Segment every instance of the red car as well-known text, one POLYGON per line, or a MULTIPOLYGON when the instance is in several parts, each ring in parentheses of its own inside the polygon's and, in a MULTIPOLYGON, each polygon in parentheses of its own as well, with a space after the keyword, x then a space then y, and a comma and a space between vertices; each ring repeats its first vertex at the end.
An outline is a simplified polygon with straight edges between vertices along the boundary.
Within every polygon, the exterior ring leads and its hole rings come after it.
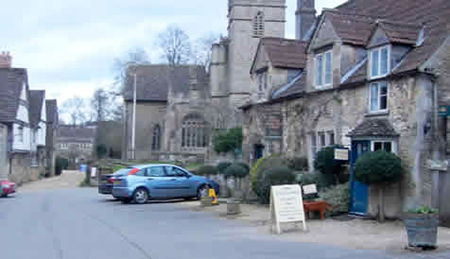
POLYGON ((1 197, 5 197, 8 196, 8 195, 16 192, 16 185, 15 183, 4 180, 0 180, 0 186, 1 190, 0 195, 1 197))

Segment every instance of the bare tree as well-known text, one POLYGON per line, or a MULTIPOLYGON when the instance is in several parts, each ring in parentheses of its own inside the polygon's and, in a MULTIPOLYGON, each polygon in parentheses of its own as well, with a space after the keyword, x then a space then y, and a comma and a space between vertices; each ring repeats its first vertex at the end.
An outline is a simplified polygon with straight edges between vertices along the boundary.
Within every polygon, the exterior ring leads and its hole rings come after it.
POLYGON ((124 80, 126 76, 127 70, 130 65, 146 65, 151 63, 149 57, 147 53, 144 49, 140 48, 136 48, 129 51, 125 58, 115 58, 113 68, 115 70, 116 74, 114 81, 116 95, 121 95, 124 80))
POLYGON ((80 125, 84 123, 89 120, 90 115, 90 111, 87 109, 86 100, 80 97, 75 96, 75 97, 69 99, 64 102, 61 107, 60 113, 67 115, 69 118, 69 123, 72 125, 80 125))
POLYGON ((181 29, 175 25, 169 25, 165 31, 159 34, 159 39, 158 43, 163 53, 162 58, 167 60, 169 65, 176 65, 185 64, 189 62, 191 55, 191 44, 188 35, 181 29))
POLYGON ((94 118, 97 122, 102 121, 104 121, 108 119, 111 112, 111 108, 113 108, 113 106, 109 102, 109 98, 108 94, 104 89, 100 88, 98 88, 94 93, 94 94, 91 100, 91 106, 94 113, 94 118))
POLYGON ((220 40, 221 36, 217 33, 209 32, 209 33, 200 38, 195 41, 193 49, 193 53, 192 55, 195 62, 195 64, 204 66, 207 70, 209 67, 211 62, 212 46, 214 43, 218 43, 220 40))

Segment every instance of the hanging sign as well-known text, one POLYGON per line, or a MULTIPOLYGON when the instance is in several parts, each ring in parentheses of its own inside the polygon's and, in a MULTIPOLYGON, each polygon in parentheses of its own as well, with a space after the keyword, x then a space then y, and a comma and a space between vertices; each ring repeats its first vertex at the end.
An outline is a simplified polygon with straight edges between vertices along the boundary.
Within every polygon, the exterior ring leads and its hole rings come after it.
POLYGON ((334 158, 335 160, 344 161, 348 161, 349 159, 349 153, 348 149, 336 148, 335 147, 334 154, 334 158))
POLYGON ((280 185, 278 186, 271 186, 270 208, 271 226, 275 223, 276 227, 276 231, 279 235, 281 232, 281 223, 289 223, 302 222, 303 226, 303 230, 306 231, 306 226, 304 210, 301 190, 299 185, 280 185))

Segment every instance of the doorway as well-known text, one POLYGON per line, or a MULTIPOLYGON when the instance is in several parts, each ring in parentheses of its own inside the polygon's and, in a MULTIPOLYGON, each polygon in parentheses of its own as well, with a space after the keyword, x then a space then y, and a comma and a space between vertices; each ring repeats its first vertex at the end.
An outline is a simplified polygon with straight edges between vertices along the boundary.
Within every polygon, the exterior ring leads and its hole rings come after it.
POLYGON ((368 140, 360 140, 356 141, 352 141, 352 147, 350 161, 350 171, 351 175, 350 178, 351 182, 350 189, 350 214, 365 215, 367 214, 368 198, 368 186, 362 183, 355 180, 354 173, 354 165, 357 159, 365 153, 370 151, 370 146, 371 142, 368 140))

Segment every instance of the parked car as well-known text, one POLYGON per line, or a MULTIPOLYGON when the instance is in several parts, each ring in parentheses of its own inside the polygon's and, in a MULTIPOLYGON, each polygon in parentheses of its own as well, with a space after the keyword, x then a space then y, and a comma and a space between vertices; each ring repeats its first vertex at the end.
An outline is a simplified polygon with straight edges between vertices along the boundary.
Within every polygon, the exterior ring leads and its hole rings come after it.
POLYGON ((1 191, 0 194, 1 197, 7 197, 8 195, 16 192, 16 184, 13 182, 12 182, 5 180, 0 180, 1 191))
POLYGON ((149 165, 140 165, 127 168, 126 174, 112 177, 114 183, 112 193, 115 198, 120 199, 124 204, 133 201, 139 204, 145 203, 150 199, 167 199, 182 198, 186 199, 199 198, 206 196, 209 188, 213 188, 218 196, 219 192, 219 185, 213 181, 201 176, 197 176, 178 166, 166 164, 153 164, 149 165))
POLYGON ((99 175, 100 180, 98 186, 98 193, 108 195, 112 195, 112 193, 114 178, 115 177, 126 175, 128 174, 129 169, 121 169, 111 174, 99 175))

